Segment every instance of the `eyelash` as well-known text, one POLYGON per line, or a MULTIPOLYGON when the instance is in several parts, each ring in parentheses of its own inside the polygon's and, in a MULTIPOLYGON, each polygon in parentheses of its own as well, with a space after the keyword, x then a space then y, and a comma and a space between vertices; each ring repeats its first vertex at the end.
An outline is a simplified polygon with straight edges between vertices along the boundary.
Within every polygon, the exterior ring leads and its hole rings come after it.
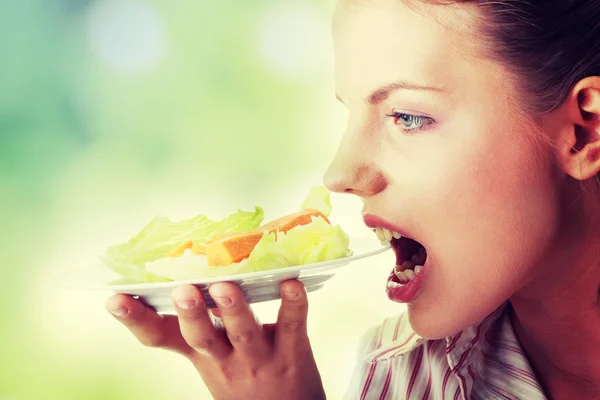
POLYGON ((395 111, 390 114, 386 114, 386 116, 393 118, 394 124, 398 125, 400 119, 406 120, 413 123, 418 122, 422 122, 421 126, 417 128, 411 128, 403 127, 404 131, 409 133, 423 131, 434 123, 435 123, 435 120, 429 117, 424 116, 420 115, 414 115, 406 113, 398 112, 395 111))

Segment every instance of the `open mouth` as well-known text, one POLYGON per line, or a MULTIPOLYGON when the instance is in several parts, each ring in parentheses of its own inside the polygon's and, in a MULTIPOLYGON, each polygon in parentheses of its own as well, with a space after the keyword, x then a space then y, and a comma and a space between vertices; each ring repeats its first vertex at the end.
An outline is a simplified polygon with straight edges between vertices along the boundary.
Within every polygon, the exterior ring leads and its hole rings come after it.
POLYGON ((394 250, 396 257, 396 263, 392 275, 392 280, 398 283, 407 284, 420 273, 427 259, 427 250, 422 244, 412 239, 386 229, 377 227, 374 231, 382 242, 389 242, 394 250))

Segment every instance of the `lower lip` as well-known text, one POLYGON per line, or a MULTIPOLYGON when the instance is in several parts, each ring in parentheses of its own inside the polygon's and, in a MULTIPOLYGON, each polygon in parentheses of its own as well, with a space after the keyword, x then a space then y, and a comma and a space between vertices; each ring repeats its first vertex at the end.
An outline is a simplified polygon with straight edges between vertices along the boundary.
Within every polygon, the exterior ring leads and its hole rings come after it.
POLYGON ((428 271, 428 263, 426 262, 420 272, 411 281, 406 284, 401 285, 393 281, 393 271, 390 275, 386 284, 386 292, 389 299, 395 302, 402 303, 408 303, 414 301, 417 297, 421 290, 425 276, 428 271))

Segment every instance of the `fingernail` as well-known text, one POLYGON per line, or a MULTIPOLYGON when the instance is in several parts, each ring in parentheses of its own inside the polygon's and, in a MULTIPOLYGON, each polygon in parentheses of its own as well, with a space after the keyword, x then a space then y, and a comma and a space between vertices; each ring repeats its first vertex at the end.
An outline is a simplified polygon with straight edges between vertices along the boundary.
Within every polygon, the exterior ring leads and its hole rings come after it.
POLYGON ((179 308, 183 310, 188 310, 193 308, 196 307, 197 303, 196 300, 191 299, 187 300, 182 300, 184 299, 180 300, 176 300, 176 303, 179 308))
POLYGON ((128 314, 128 309, 123 307, 118 308, 109 310, 109 312, 117 317, 123 317, 128 314))
POLYGON ((232 303, 232 299, 229 297, 213 297, 214 300, 219 306, 226 307, 230 306, 232 303))
POLYGON ((299 297, 299 293, 297 292, 287 292, 283 291, 284 295, 287 300, 295 300, 299 297))

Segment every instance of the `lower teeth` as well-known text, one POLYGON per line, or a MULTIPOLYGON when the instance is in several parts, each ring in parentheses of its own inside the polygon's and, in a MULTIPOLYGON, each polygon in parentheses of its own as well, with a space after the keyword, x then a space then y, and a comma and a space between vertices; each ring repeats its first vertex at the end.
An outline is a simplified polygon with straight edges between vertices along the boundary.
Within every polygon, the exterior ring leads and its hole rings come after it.
POLYGON ((394 272, 396 276, 401 283, 407 283, 411 281, 418 274, 419 274, 423 267, 422 265, 418 265, 414 266, 414 269, 409 269, 405 266, 406 262, 404 262, 402 267, 396 266, 394 272))

